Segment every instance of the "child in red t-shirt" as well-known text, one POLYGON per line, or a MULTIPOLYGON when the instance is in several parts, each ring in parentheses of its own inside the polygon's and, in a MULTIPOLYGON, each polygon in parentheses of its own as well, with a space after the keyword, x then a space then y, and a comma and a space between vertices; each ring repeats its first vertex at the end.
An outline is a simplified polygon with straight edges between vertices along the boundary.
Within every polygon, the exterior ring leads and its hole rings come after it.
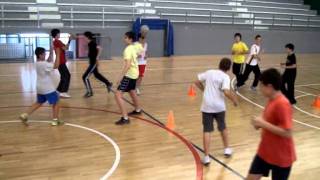
POLYGON ((70 41, 71 43, 72 38, 74 38, 72 34, 69 38, 68 44, 67 42, 66 46, 59 38, 60 38, 60 30, 58 29, 53 29, 51 32, 51 34, 54 39, 53 44, 56 55, 57 56, 59 57, 60 61, 59 67, 58 68, 60 75, 60 80, 59 84, 57 88, 57 92, 58 90, 60 94, 60 97, 66 98, 70 98, 71 97, 68 93, 69 88, 70 84, 71 75, 66 65, 66 58, 65 51, 69 49, 70 41))
POLYGON ((263 95, 269 100, 261 117, 253 117, 251 123, 257 130, 261 128, 261 141, 256 155, 252 163, 247 180, 259 180, 263 176, 268 177, 270 171, 272 171, 272 180, 287 180, 293 163, 296 159, 296 155, 292 135, 293 122, 292 117, 292 108, 290 103, 280 90, 281 86, 281 74, 275 69, 269 69, 264 71, 260 77, 260 88, 263 95))

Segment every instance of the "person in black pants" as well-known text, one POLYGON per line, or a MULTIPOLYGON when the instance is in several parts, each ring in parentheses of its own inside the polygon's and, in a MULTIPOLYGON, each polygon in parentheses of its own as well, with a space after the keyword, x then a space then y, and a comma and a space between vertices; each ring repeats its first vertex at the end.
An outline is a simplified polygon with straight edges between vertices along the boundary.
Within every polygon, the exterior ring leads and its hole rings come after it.
POLYGON ((282 76, 282 85, 281 90, 283 94, 287 97, 291 104, 296 104, 297 102, 294 95, 295 88, 294 86, 297 73, 296 57, 294 51, 294 45, 290 43, 285 46, 288 54, 286 63, 281 63, 281 67, 285 69, 285 70, 282 76))
POLYGON ((101 52, 101 48, 97 46, 92 33, 88 31, 83 34, 88 42, 88 52, 89 62, 89 66, 85 72, 82 77, 83 80, 87 91, 85 95, 83 96, 87 98, 93 96, 93 93, 89 78, 91 77, 89 76, 93 73, 96 79, 97 79, 106 85, 108 92, 110 92, 112 87, 112 83, 107 80, 104 76, 99 73, 98 68, 98 62, 97 58, 101 52))
POLYGON ((69 49, 69 46, 72 39, 74 39, 74 37, 72 34, 70 35, 68 43, 65 45, 60 39, 60 30, 58 29, 53 29, 51 32, 51 34, 54 39, 53 44, 56 55, 59 60, 60 63, 58 68, 60 75, 60 80, 57 90, 60 94, 60 97, 66 98, 70 98, 71 97, 68 93, 70 83, 71 75, 66 65, 67 60, 66 58, 65 51, 69 49))
POLYGON ((232 46, 232 50, 231 48, 233 61, 232 70, 233 73, 236 77, 237 83, 235 86, 235 90, 239 89, 238 88, 238 84, 240 81, 244 65, 245 59, 245 55, 247 54, 248 50, 248 49, 247 45, 243 42, 241 41, 242 37, 243 36, 239 33, 236 33, 234 36, 234 43, 232 46))
POLYGON ((261 73, 259 66, 259 61, 261 60, 260 56, 261 48, 262 37, 259 35, 258 34, 255 38, 255 43, 251 46, 250 53, 246 62, 245 70, 243 74, 240 78, 240 80, 237 84, 238 88, 239 87, 243 86, 248 79, 251 72, 253 72, 255 76, 254 75, 254 80, 252 86, 251 85, 251 90, 256 91, 256 88, 258 84, 260 75, 261 73))

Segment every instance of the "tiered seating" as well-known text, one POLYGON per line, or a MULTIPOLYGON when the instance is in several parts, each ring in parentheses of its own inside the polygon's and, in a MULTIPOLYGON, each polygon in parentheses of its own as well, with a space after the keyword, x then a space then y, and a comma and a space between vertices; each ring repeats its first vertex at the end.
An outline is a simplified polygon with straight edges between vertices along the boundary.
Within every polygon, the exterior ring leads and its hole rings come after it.
POLYGON ((56 0, 56 3, 47 4, 44 14, 41 9, 38 11, 36 7, 42 7, 44 4, 36 4, 37 0, 15 0, 11 1, 5 0, 0 0, 1 10, 4 17, 1 17, 3 26, 35 26, 42 27, 44 21, 59 23, 63 26, 68 27, 104 27, 118 25, 127 25, 139 16, 158 18, 166 18, 171 20, 175 23, 200 23, 227 24, 251 26, 255 28, 264 27, 264 28, 273 27, 320 27, 320 18, 316 15, 316 11, 310 10, 309 5, 304 5, 302 0, 201 0, 148 0, 145 4, 144 0, 94 0, 94 2, 86 0, 56 0), (38 16, 41 21, 37 21, 38 16))

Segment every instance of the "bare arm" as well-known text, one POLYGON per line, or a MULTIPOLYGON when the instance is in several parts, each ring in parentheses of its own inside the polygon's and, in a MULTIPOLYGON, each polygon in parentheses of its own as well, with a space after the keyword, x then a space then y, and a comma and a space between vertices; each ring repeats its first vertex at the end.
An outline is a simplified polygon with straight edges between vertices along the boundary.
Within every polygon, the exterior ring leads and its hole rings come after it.
POLYGON ((204 91, 204 87, 203 83, 199 80, 195 81, 196 88, 197 87, 202 91, 204 91))
POLYGON ((254 117, 251 122, 252 124, 256 129, 261 128, 269 131, 273 133, 282 137, 284 137, 288 138, 292 137, 292 130, 288 129, 284 129, 280 127, 274 125, 266 121, 261 117, 254 117))
POLYGON ((225 96, 232 101, 235 106, 237 106, 238 105, 238 101, 236 95, 234 94, 229 90, 223 90, 225 96))
POLYGON ((131 65, 131 60, 125 60, 124 66, 122 71, 121 72, 119 79, 117 82, 119 85, 120 83, 120 82, 124 76, 125 76, 129 69, 131 65))
POLYGON ((54 64, 54 69, 57 69, 59 67, 60 63, 60 53, 61 53, 60 49, 56 49, 55 51, 56 55, 56 58, 54 64))

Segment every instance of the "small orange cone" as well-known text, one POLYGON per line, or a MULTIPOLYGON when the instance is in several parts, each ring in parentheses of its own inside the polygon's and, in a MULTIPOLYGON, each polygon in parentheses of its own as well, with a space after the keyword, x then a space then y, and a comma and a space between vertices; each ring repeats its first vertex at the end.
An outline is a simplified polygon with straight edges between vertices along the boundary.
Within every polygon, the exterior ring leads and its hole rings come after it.
POLYGON ((195 86, 191 85, 188 92, 188 96, 191 97, 195 97, 196 96, 196 92, 194 87, 195 86))
POLYGON ((174 115, 173 111, 171 110, 168 115, 166 127, 171 130, 173 130, 175 128, 175 124, 174 115))
POLYGON ((315 108, 320 108, 320 95, 316 97, 314 102, 313 105, 315 108))

